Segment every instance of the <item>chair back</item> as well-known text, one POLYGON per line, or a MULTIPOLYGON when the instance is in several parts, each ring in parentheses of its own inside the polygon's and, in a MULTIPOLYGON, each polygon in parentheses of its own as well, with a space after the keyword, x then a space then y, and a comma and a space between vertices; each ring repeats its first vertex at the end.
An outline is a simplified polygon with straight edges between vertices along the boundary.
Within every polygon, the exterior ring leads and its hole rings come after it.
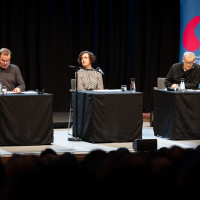
POLYGON ((71 79, 71 88, 72 90, 76 90, 76 80, 75 79, 71 79))
POLYGON ((164 83, 165 79, 166 78, 162 78, 161 77, 157 78, 157 88, 160 89, 165 89, 166 87, 164 83))

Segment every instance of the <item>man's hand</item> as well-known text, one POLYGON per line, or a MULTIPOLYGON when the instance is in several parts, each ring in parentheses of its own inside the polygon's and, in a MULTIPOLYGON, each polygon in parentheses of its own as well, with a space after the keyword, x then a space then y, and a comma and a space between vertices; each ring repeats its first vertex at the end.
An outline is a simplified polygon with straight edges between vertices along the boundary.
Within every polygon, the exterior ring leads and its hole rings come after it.
POLYGON ((172 88, 176 89, 178 86, 178 84, 172 84, 171 87, 172 88))
POLYGON ((20 93, 21 89, 20 91, 20 88, 15 88, 12 92, 20 93))

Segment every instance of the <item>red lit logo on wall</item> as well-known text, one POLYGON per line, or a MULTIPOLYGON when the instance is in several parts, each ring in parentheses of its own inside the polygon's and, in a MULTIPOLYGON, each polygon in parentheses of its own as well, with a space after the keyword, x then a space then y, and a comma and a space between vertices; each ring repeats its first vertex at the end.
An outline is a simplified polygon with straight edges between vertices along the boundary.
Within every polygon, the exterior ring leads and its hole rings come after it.
POLYGON ((193 18, 187 25, 184 31, 183 36, 183 44, 185 49, 189 51, 195 51, 199 49, 200 43, 199 39, 196 36, 194 32, 196 27, 200 21, 200 16, 197 16, 193 18))

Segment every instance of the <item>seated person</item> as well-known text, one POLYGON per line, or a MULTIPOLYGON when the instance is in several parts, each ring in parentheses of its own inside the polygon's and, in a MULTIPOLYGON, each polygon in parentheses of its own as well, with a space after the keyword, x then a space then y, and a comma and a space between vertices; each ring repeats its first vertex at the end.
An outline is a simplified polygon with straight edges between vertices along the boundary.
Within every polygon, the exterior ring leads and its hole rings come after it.
POLYGON ((78 78, 77 86, 77 90, 102 90, 104 89, 102 75, 101 73, 96 71, 92 66, 92 64, 94 64, 96 58, 92 52, 86 51, 82 51, 79 55, 78 59, 78 63, 82 65, 84 69, 80 69, 77 73, 77 80, 78 78))
POLYGON ((19 67, 13 64, 10 64, 11 55, 11 51, 9 49, 3 48, 1 49, 0 50, 0 78, 2 81, 2 85, 7 87, 8 92, 9 91, 12 91, 18 93, 22 92, 20 91, 25 91, 25 84, 20 71, 19 67))
POLYGON ((182 62, 173 64, 166 78, 164 83, 167 88, 170 87, 176 89, 178 88, 182 77, 183 79, 184 77, 185 87, 187 89, 197 89, 199 85, 200 79, 200 65, 196 64, 195 61, 195 54, 192 52, 185 52, 183 56, 182 62))

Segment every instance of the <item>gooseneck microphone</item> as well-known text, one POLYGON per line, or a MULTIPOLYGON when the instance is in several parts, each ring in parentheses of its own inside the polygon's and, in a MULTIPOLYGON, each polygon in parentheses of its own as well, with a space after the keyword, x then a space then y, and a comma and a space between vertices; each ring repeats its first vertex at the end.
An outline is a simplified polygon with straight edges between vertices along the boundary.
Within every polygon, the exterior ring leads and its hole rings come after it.
POLYGON ((76 66, 68 65, 70 68, 77 69, 81 69, 81 67, 80 66, 76 66))
POLYGON ((104 73, 101 69, 100 67, 96 67, 96 71, 102 73, 100 74, 104 75, 104 73))

